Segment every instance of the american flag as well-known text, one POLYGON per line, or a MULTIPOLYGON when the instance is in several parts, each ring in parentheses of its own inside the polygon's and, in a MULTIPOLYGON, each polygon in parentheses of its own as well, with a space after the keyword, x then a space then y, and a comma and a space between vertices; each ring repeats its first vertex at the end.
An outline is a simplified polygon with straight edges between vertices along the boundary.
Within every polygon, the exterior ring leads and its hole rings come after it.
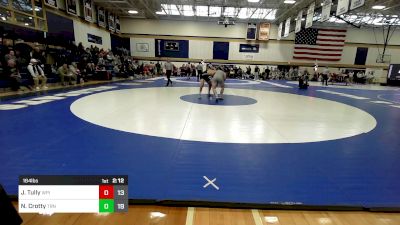
POLYGON ((293 56, 294 59, 305 60, 334 61, 340 61, 342 54, 346 37, 347 30, 341 29, 327 29, 307 28, 309 29, 304 29, 297 33, 295 39, 294 55, 293 56))

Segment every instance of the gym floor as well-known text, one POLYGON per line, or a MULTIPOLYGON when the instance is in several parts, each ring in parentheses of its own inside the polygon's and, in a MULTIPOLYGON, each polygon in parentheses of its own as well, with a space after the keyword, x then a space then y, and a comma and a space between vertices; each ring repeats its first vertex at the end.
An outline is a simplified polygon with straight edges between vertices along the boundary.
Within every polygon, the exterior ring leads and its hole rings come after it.
POLYGON ((400 208, 400 140, 400 90, 392 87, 380 87, 376 88, 359 86, 347 87, 311 85, 308 90, 299 90, 294 83, 283 81, 264 81, 228 80, 225 99, 217 102, 208 98, 206 85, 201 99, 198 98, 198 84, 194 79, 174 78, 174 87, 165 87, 164 78, 121 82, 69 91, 50 92, 38 96, 7 100, 0 103, 0 144, 1 148, 0 181, 10 195, 18 195, 18 176, 24 174, 120 174, 129 176, 129 198, 133 200, 172 201, 242 203, 270 205, 362 207, 360 208, 400 208))
POLYGON ((23 225, 51 225, 56 224, 85 225, 89 224, 94 225, 113 224, 128 225, 268 225, 272 224, 277 225, 345 225, 396 225, 400 224, 400 215, 395 213, 357 212, 308 211, 255 210, 243 209, 198 208, 171 207, 153 206, 129 206, 129 213, 97 214, 55 214, 51 216, 35 214, 20 214, 24 221, 23 225))

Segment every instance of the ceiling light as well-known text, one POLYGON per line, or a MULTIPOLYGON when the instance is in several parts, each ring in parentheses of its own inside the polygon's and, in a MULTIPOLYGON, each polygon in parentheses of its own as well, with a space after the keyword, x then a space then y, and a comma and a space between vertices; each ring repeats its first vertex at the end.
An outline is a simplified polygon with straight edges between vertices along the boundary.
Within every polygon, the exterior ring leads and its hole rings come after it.
POLYGON ((248 2, 256 3, 260 1, 258 0, 248 0, 248 2))
POLYGON ((26 26, 29 26, 29 24, 27 23, 23 24, 26 26))
POLYGON ((6 19, 6 17, 1 17, 1 19, 5 21, 6 19))
POLYGON ((285 0, 284 3, 287 4, 293 4, 297 2, 294 0, 285 0))
POLYGON ((381 10, 387 7, 384 6, 382 5, 376 5, 372 7, 372 9, 381 10))
POLYGON ((208 6, 196 6, 196 16, 202 16, 207 17, 208 15, 208 6))
POLYGON ((156 14, 159 15, 165 15, 165 12, 163 11, 157 11, 156 14))
POLYGON ((209 17, 219 17, 221 16, 221 12, 222 8, 221 7, 217 7, 211 6, 209 8, 209 17))
POLYGON ((131 14, 137 14, 139 12, 135 10, 129 10, 128 13, 131 14))

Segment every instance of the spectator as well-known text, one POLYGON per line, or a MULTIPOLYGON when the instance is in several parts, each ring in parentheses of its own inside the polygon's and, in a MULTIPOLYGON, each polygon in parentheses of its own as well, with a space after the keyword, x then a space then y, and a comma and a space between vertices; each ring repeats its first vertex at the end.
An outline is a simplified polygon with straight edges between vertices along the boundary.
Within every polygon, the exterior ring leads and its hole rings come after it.
POLYGON ((5 58, 5 62, 9 62, 9 60, 13 60, 15 64, 16 62, 16 58, 14 50, 9 50, 9 53, 5 55, 4 60, 5 58))
POLYGON ((65 78, 67 78, 70 85, 71 83, 72 85, 71 81, 72 79, 76 80, 76 78, 72 76, 72 75, 69 71, 68 65, 69 64, 65 63, 63 65, 58 68, 58 74, 60 77, 61 83, 64 87, 65 85, 65 78))
POLYGON ((374 82, 374 72, 373 71, 369 71, 366 77, 368 85, 369 84, 373 84, 374 82))
POLYGON ((323 71, 322 76, 322 85, 324 85, 328 86, 329 72, 329 68, 326 66, 323 71))
POLYGON ((199 79, 203 73, 203 66, 201 61, 196 67, 197 73, 197 81, 199 81, 199 79))
POLYGON ((71 74, 72 78, 75 78, 75 83, 80 84, 82 80, 82 77, 80 71, 77 67, 77 65, 74 61, 70 66, 69 64, 69 73, 71 74))
MULTIPOLYGON (((21 86, 22 86, 21 77, 20 73, 19 73, 15 59, 10 59, 7 61, 7 65, 5 67, 5 71, 4 71, 11 83, 11 89, 14 91, 22 91, 21 86)), ((22 85, 24 86, 29 89, 30 89, 29 85, 22 85)))
POLYGON ((166 72, 167 80, 167 82, 166 87, 167 85, 168 87, 170 82, 172 87, 172 82, 170 78, 175 66, 168 60, 167 61, 164 65, 166 72))
POLYGON ((254 80, 259 80, 259 74, 260 70, 258 66, 259 65, 256 65, 254 73, 254 80))
POLYGON ((352 83, 355 81, 354 73, 351 69, 351 72, 350 70, 348 74, 349 78, 349 82, 352 83))
POLYGON ((41 82, 41 86, 44 90, 45 89, 49 88, 46 85, 47 79, 44 73, 42 68, 38 65, 38 61, 35 59, 31 59, 29 64, 27 68, 32 77, 34 82, 34 86, 36 90, 40 90, 39 82, 40 84, 41 82))
POLYGON ((267 66, 265 70, 266 78, 268 81, 270 74, 271 70, 270 70, 268 66, 267 66))
POLYGON ((45 56, 45 52, 41 52, 39 47, 34 47, 30 55, 32 57, 30 58, 36 59, 38 65, 41 65, 43 69, 45 62, 46 64, 45 56))
POLYGON ((162 75, 161 74, 161 65, 159 61, 158 60, 155 66, 156 66, 156 76, 162 75))

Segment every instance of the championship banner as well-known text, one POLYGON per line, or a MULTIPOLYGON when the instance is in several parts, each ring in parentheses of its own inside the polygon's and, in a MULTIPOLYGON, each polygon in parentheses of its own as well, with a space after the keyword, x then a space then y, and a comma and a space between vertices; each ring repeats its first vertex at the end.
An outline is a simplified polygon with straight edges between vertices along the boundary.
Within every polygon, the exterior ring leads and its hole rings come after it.
POLYGON ((298 14, 296 23, 295 32, 296 33, 300 32, 301 30, 301 26, 302 20, 303 10, 301 10, 298 14))
POLYGON ((289 17, 286 21, 285 25, 285 29, 284 36, 285 38, 289 36, 290 30, 290 26, 291 18, 289 17))
POLYGON ((57 1, 55 0, 44 0, 45 5, 47 5, 54 8, 58 8, 57 5, 57 1))
POLYGON ((89 22, 93 22, 93 0, 84 0, 84 16, 85 20, 89 22))
POLYGON ((97 15, 98 25, 101 27, 106 28, 105 12, 104 8, 102 7, 100 7, 99 6, 97 15))
POLYGON ((66 9, 67 13, 74 15, 78 16, 77 15, 77 0, 68 0, 64 1, 66 2, 66 9))
POLYGON ((265 41, 269 40, 269 36, 271 24, 269 23, 260 23, 259 28, 259 35, 258 39, 264 41, 265 41))
POLYGON ((332 0, 324 0, 322 8, 322 12, 320 21, 322 22, 326 21, 330 19, 330 15, 332 4, 332 0))
POLYGON ((253 23, 248 23, 247 29, 246 40, 256 40, 257 32, 257 25, 253 23))
POLYGON ((111 32, 115 32, 115 24, 114 15, 115 14, 108 12, 108 27, 111 32))
POLYGON ((278 29, 278 33, 277 40, 281 40, 282 36, 283 22, 281 22, 278 29))
POLYGON ((352 10, 358 8, 364 5, 365 4, 365 0, 353 0, 351 1, 350 10, 352 10))
POLYGON ((309 7, 307 11, 307 15, 305 28, 309 28, 312 27, 313 23, 314 12, 315 8, 315 3, 316 2, 312 3, 309 7))
POLYGON ((115 27, 116 33, 121 33, 120 26, 120 20, 119 16, 115 16, 115 27))
POLYGON ((347 13, 349 9, 349 0, 338 0, 338 2, 336 14, 337 16, 347 13))

